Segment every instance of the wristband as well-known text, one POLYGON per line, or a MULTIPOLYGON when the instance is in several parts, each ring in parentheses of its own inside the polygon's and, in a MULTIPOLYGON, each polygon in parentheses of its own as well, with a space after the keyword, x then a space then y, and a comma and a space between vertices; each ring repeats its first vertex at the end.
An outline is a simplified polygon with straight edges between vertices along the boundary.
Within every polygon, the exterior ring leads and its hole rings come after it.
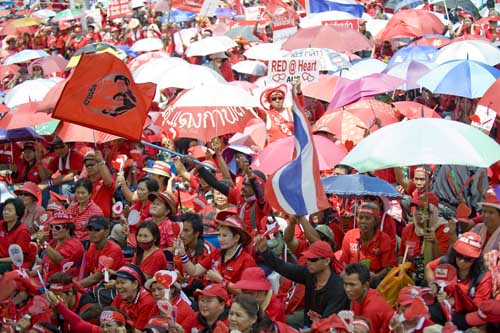
POLYGON ((48 186, 51 187, 53 186, 53 183, 51 179, 50 178, 47 182, 48 186))
POLYGON ((180 258, 182 263, 184 264, 188 262, 190 261, 188 260, 190 260, 188 255, 186 254, 180 258))

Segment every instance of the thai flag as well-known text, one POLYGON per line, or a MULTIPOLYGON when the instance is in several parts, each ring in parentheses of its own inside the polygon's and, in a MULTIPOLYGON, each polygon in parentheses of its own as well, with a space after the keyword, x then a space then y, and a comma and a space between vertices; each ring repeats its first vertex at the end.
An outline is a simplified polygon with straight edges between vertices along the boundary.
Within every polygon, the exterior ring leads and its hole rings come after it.
POLYGON ((307 9, 309 14, 330 11, 340 11, 349 13, 356 17, 361 17, 365 9, 364 5, 359 2, 355 0, 307 0, 307 9))
POLYGON ((271 206, 277 210, 283 211, 289 214, 302 216, 314 213, 324 209, 328 208, 329 204, 320 179, 320 173, 317 155, 312 137, 312 133, 308 119, 302 110, 302 103, 294 95, 292 111, 293 111, 295 147, 293 160, 279 169, 275 174, 271 176, 266 185, 266 197, 271 206))

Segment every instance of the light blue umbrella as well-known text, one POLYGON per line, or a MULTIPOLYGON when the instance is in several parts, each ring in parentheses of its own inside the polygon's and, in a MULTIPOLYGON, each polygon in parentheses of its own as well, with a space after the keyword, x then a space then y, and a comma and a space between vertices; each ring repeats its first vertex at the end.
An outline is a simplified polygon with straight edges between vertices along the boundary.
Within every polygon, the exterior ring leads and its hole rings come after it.
POLYGON ((486 91, 500 76, 500 71, 494 67, 487 65, 483 63, 470 60, 457 60, 447 62, 433 69, 416 82, 434 93, 459 96, 473 99, 482 97, 486 91))
POLYGON ((325 192, 329 194, 334 194, 339 196, 356 197, 360 197, 368 195, 382 196, 390 198, 401 198, 402 194, 392 185, 383 179, 359 174, 355 174, 353 175, 348 175, 332 176, 322 179, 322 182, 325 192))
POLYGON ((427 73, 433 68, 437 66, 436 64, 429 62, 419 62, 414 60, 410 60, 393 66, 385 70, 384 73, 393 76, 397 77, 406 81, 406 83, 401 86, 401 89, 406 90, 417 89, 421 87, 417 84, 417 80, 419 79, 427 73))
POLYGON ((395 53, 387 64, 387 68, 390 68, 395 65, 407 61, 413 60, 423 62, 428 62, 432 61, 435 54, 438 50, 437 48, 430 46, 426 46, 419 45, 415 46, 410 46, 402 48, 395 53))
POLYGON ((196 19, 195 18, 197 14, 189 11, 175 9, 171 11, 170 16, 168 12, 164 14, 162 18, 161 19, 161 23, 166 23, 168 19, 170 22, 177 23, 188 22, 194 19, 196 19))
POLYGON ((5 61, 4 65, 7 65, 21 63, 29 61, 40 58, 50 56, 47 52, 43 50, 39 50, 25 49, 8 57, 5 61))

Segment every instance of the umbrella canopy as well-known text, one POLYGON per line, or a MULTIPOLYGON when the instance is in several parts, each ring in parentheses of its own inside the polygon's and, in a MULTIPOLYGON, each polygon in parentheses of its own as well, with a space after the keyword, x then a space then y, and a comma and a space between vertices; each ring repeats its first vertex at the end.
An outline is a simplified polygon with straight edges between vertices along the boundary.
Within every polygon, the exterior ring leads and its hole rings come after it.
POLYGON ((56 130, 56 135, 61 138, 62 141, 67 142, 74 142, 103 143, 115 140, 121 138, 116 136, 103 132, 82 126, 74 124, 69 122, 64 121, 61 122, 56 130))
MULTIPOLYGON (((432 3, 437 6, 439 6, 443 8, 445 8, 445 1, 446 3, 447 8, 451 9, 456 8, 460 8, 465 11, 475 16, 475 18, 479 18, 480 14, 477 6, 470 0, 434 0, 429 2, 432 3)), ((485 4, 486 0, 482 3, 485 4)))
POLYGON ((149 52, 141 54, 136 57, 128 63, 128 66, 131 71, 131 72, 135 72, 138 68, 153 59, 160 58, 169 58, 169 56, 167 53, 160 51, 156 51, 158 52, 149 52))
POLYGON ((36 26, 42 23, 42 20, 38 19, 40 18, 28 17, 23 17, 25 18, 16 19, 12 21, 11 21, 10 25, 13 27, 17 28, 24 27, 32 26, 36 26))
POLYGON ((84 13, 82 9, 66 9, 56 13, 56 14, 52 19, 53 22, 60 22, 64 21, 77 20, 84 16, 84 13))
POLYGON ((392 199, 401 198, 402 194, 392 185, 386 181, 380 178, 357 174, 347 175, 332 176, 322 179, 322 183, 326 193, 329 194, 333 194, 344 197, 358 198, 360 197, 369 195, 386 197, 392 199))
POLYGON ((7 129, 0 128, 0 143, 10 142, 27 141, 42 140, 44 139, 31 128, 19 128, 7 130, 7 129))
POLYGON ((428 107, 419 103, 412 101, 402 101, 400 102, 393 102, 392 104, 400 114, 404 115, 407 119, 430 118, 442 118, 435 110, 428 107))
POLYGON ((69 68, 77 67, 76 66, 79 62, 82 54, 90 54, 94 53, 98 54, 103 53, 110 53, 121 59, 127 58, 125 54, 112 44, 101 42, 95 43, 89 44, 77 50, 71 58, 67 66, 69 68))
POLYGON ((254 35, 253 32, 254 27, 252 26, 237 26, 232 28, 224 34, 224 35, 233 39, 234 39, 239 36, 243 37, 244 38, 249 42, 262 42, 259 38, 254 35))
POLYGON ((200 85, 205 85, 215 83, 226 83, 226 80, 218 73, 212 69, 205 66, 188 64, 186 65, 176 66, 165 72, 162 80, 158 84, 158 89, 162 89, 172 87, 186 89, 190 89, 200 85))
POLYGON ((465 41, 455 42, 442 48, 435 56, 434 62, 438 64, 442 64, 449 61, 456 60, 472 60, 484 63, 489 65, 494 66, 500 63, 500 50, 491 43, 486 41, 476 40, 467 40, 465 41))
POLYGON ((455 60, 440 65, 429 72, 416 82, 434 93, 453 95, 465 97, 472 99, 482 97, 486 91, 500 76, 500 70, 486 64, 469 60, 455 60))
POLYGON ((259 60, 264 61, 269 61, 273 59, 278 59, 286 56, 289 52, 281 49, 279 45, 271 43, 261 43, 251 47, 244 52, 244 56, 249 59, 259 60))
POLYGON ((48 57, 49 55, 46 51, 42 50, 36 50, 26 49, 12 55, 5 60, 4 65, 8 65, 12 64, 21 63, 27 62, 32 60, 44 57, 48 57))
POLYGON ((410 61, 404 62, 393 66, 385 71, 386 74, 396 77, 406 81, 400 88, 403 90, 407 90, 416 89, 420 88, 420 84, 417 84, 417 80, 427 73, 434 67, 437 66, 433 63, 425 63, 412 60, 410 61))
POLYGON ((403 166, 408 166, 426 164, 447 164, 464 165, 480 167, 488 167, 500 159, 500 145, 481 131, 469 125, 460 122, 442 119, 424 118, 397 123, 385 127, 368 136, 355 147, 344 159, 341 163, 355 168, 360 172, 403 166))
POLYGON ((134 80, 138 83, 152 82, 158 84, 162 81, 165 76, 165 73, 173 68, 178 67, 186 67, 190 64, 182 59, 178 57, 158 57, 150 60, 136 69, 133 73, 134 80))
POLYGON ((189 11, 177 9, 175 9, 170 12, 171 13, 167 12, 162 16, 161 21, 162 24, 167 22, 178 23, 184 22, 188 22, 194 19, 195 19, 197 14, 189 11))
POLYGON ((500 79, 497 79, 488 89, 480 100, 478 104, 488 109, 493 110, 498 114, 500 115, 500 79))
POLYGON ((323 132, 327 133, 333 136, 335 140, 339 140, 342 144, 349 140, 356 144, 364 138, 367 125, 358 117, 347 111, 339 111, 323 115, 314 125, 313 130, 314 133, 323 132))
POLYGON ((415 37, 419 37, 425 34, 439 34, 443 33, 445 27, 439 18, 431 12, 425 10, 413 9, 396 12, 393 16, 392 16, 387 25, 381 33, 379 38, 382 40, 387 40, 393 38, 415 37))
POLYGON ((400 49, 392 56, 387 66, 389 68, 395 65, 406 62, 412 60, 422 62, 429 62, 433 61, 435 55, 438 51, 438 49, 434 47, 430 46, 409 46, 400 49))
POLYGON ((130 49, 131 50, 135 52, 145 52, 156 51, 160 50, 164 47, 163 42, 160 38, 145 38, 139 40, 134 43, 130 49))
POLYGON ((60 73, 65 72, 68 61, 60 55, 51 55, 51 56, 40 58, 32 62, 28 67, 28 70, 31 74, 33 66, 40 66, 43 70, 44 75, 49 75, 55 73, 60 73))
POLYGON ((35 11, 33 14, 33 16, 35 16, 47 21, 48 20, 56 15, 56 12, 52 10, 48 9, 40 9, 42 10, 35 11))
POLYGON ((344 69, 350 68, 351 65, 347 56, 343 54, 334 51, 330 49, 320 48, 305 48, 303 49, 298 49, 291 51, 288 57, 301 58, 312 58, 317 59, 319 66, 318 66, 320 71, 338 71, 344 69))
POLYGON ((22 104, 38 101, 42 101, 52 87, 56 85, 57 82, 61 81, 61 79, 36 79, 34 80, 29 80, 25 81, 11 89, 6 95, 4 99, 4 104, 11 108, 15 107, 22 104))
POLYGON ((382 73, 386 68, 387 64, 377 59, 371 58, 362 58, 364 59, 357 60, 352 62, 352 66, 346 70, 339 71, 333 74, 352 80, 356 80, 374 74, 382 73))
POLYGON ((437 48, 441 48, 451 43, 451 39, 445 36, 437 34, 427 34, 412 41, 409 45, 412 46, 429 46, 437 48))
POLYGON ((190 44, 190 45, 186 51, 186 56, 204 56, 221 52, 225 52, 230 49, 238 45, 233 40, 226 36, 216 36, 212 37, 209 37, 196 42, 190 44))
POLYGON ((283 49, 288 50, 292 50, 304 48, 323 48, 332 49, 338 52, 353 52, 370 49, 372 48, 372 42, 363 35, 359 31, 347 28, 324 25, 323 26, 300 29, 285 42, 282 46, 283 49))
POLYGON ((242 73, 249 74, 257 76, 262 76, 267 74, 267 66, 263 62, 251 60, 242 60, 244 61, 240 61, 232 66, 232 69, 237 72, 242 73))
POLYGON ((335 88, 339 79, 338 76, 329 75, 325 75, 320 74, 318 83, 305 83, 302 87, 302 91, 305 96, 310 97, 324 101, 329 102, 331 101, 334 95, 335 88))
POLYGON ((335 89, 333 98, 328 108, 330 110, 338 108, 365 97, 369 97, 395 90, 402 85, 405 81, 399 78, 384 74, 378 73, 380 74, 374 74, 355 80, 351 80, 340 78, 335 89))
POLYGON ((9 75, 13 75, 18 72, 20 68, 18 65, 12 64, 10 65, 0 65, 0 80, 4 80, 2 79, 9 75))
POLYGON ((259 151, 264 148, 266 144, 267 136, 267 132, 266 127, 264 121, 259 118, 255 118, 250 120, 246 125, 244 131, 241 133, 235 133, 228 141, 229 145, 236 145, 249 147, 255 150, 259 151))
MULTIPOLYGON (((252 164, 252 168, 262 171, 267 175, 273 174, 275 172, 281 167, 293 159, 294 145, 294 137, 292 136, 286 138, 280 139, 266 146, 259 154, 252 164)), ((313 138, 318 159, 320 170, 331 170, 347 153, 345 149, 337 145, 329 139, 319 135, 314 135, 313 138)))
POLYGON ((42 112, 37 112, 38 102, 32 102, 30 103, 22 104, 11 110, 0 120, 0 128, 10 129, 28 127, 32 127, 54 120, 50 115, 42 112))

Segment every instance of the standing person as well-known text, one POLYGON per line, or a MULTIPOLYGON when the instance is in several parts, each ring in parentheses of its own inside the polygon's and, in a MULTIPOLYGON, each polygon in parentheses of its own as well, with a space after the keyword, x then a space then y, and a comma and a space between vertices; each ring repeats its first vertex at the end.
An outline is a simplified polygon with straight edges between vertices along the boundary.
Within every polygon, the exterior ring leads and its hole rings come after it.
POLYGON ((267 141, 271 143, 279 139, 293 135, 293 117, 290 109, 285 107, 284 104, 287 92, 286 86, 282 85, 274 88, 269 88, 262 93, 261 98, 262 111, 260 116, 265 122, 268 135, 267 141))
POLYGON ((388 324, 394 312, 392 308, 382 296, 374 289, 370 289, 370 272, 367 266, 361 263, 353 263, 346 266, 344 273, 342 277, 344 282, 344 288, 347 296, 351 302, 351 308, 355 315, 368 318, 371 324, 370 333, 379 333, 389 332, 388 324))
POLYGON ((32 235, 39 231, 41 225, 45 223, 46 221, 45 209, 40 205, 41 193, 39 189, 35 183, 31 182, 27 182, 13 192, 22 199, 25 207, 25 212, 23 218, 23 223, 27 226, 29 230, 32 235))
POLYGON ((151 221, 147 221, 140 225, 136 233, 137 245, 136 252, 132 261, 135 265, 139 266, 141 270, 148 279, 152 277, 157 271, 167 268, 167 262, 164 252, 159 248, 160 242, 160 232, 157 225, 151 221))
POLYGON ((74 220, 75 230, 75 234, 78 239, 81 240, 87 250, 89 244, 88 237, 89 237, 87 228, 89 217, 96 215, 103 215, 102 209, 91 199, 93 191, 93 184, 91 180, 87 178, 80 178, 75 185, 75 201, 68 207, 68 211, 72 216, 74 220))
POLYGON ((83 160, 88 177, 93 183, 92 199, 102 210, 104 216, 110 218, 112 209, 112 201, 114 193, 116 189, 116 177, 112 175, 102 156, 100 151, 86 153, 83 160))
MULTIPOLYGON (((0 222, 0 274, 5 272, 11 270, 12 261, 9 255, 8 249, 10 245, 15 244, 19 245, 22 249, 25 256, 28 254, 31 237, 30 233, 27 227, 21 222, 24 215, 25 208, 23 202, 20 198, 11 198, 6 200, 3 204, 2 217, 4 218, 0 222)), ((29 260, 25 260, 26 263, 29 260)))
POLYGON ((275 256, 267 246, 266 239, 259 235, 255 238, 256 248, 257 252, 265 263, 278 273, 291 280, 305 285, 304 324, 310 326, 313 319, 326 317, 341 310, 348 308, 348 300, 344 290, 341 278, 332 270, 330 264, 334 257, 334 253, 328 243, 323 241, 315 241, 307 250, 303 252, 303 256, 307 259, 307 265, 298 265, 286 263, 275 256))

